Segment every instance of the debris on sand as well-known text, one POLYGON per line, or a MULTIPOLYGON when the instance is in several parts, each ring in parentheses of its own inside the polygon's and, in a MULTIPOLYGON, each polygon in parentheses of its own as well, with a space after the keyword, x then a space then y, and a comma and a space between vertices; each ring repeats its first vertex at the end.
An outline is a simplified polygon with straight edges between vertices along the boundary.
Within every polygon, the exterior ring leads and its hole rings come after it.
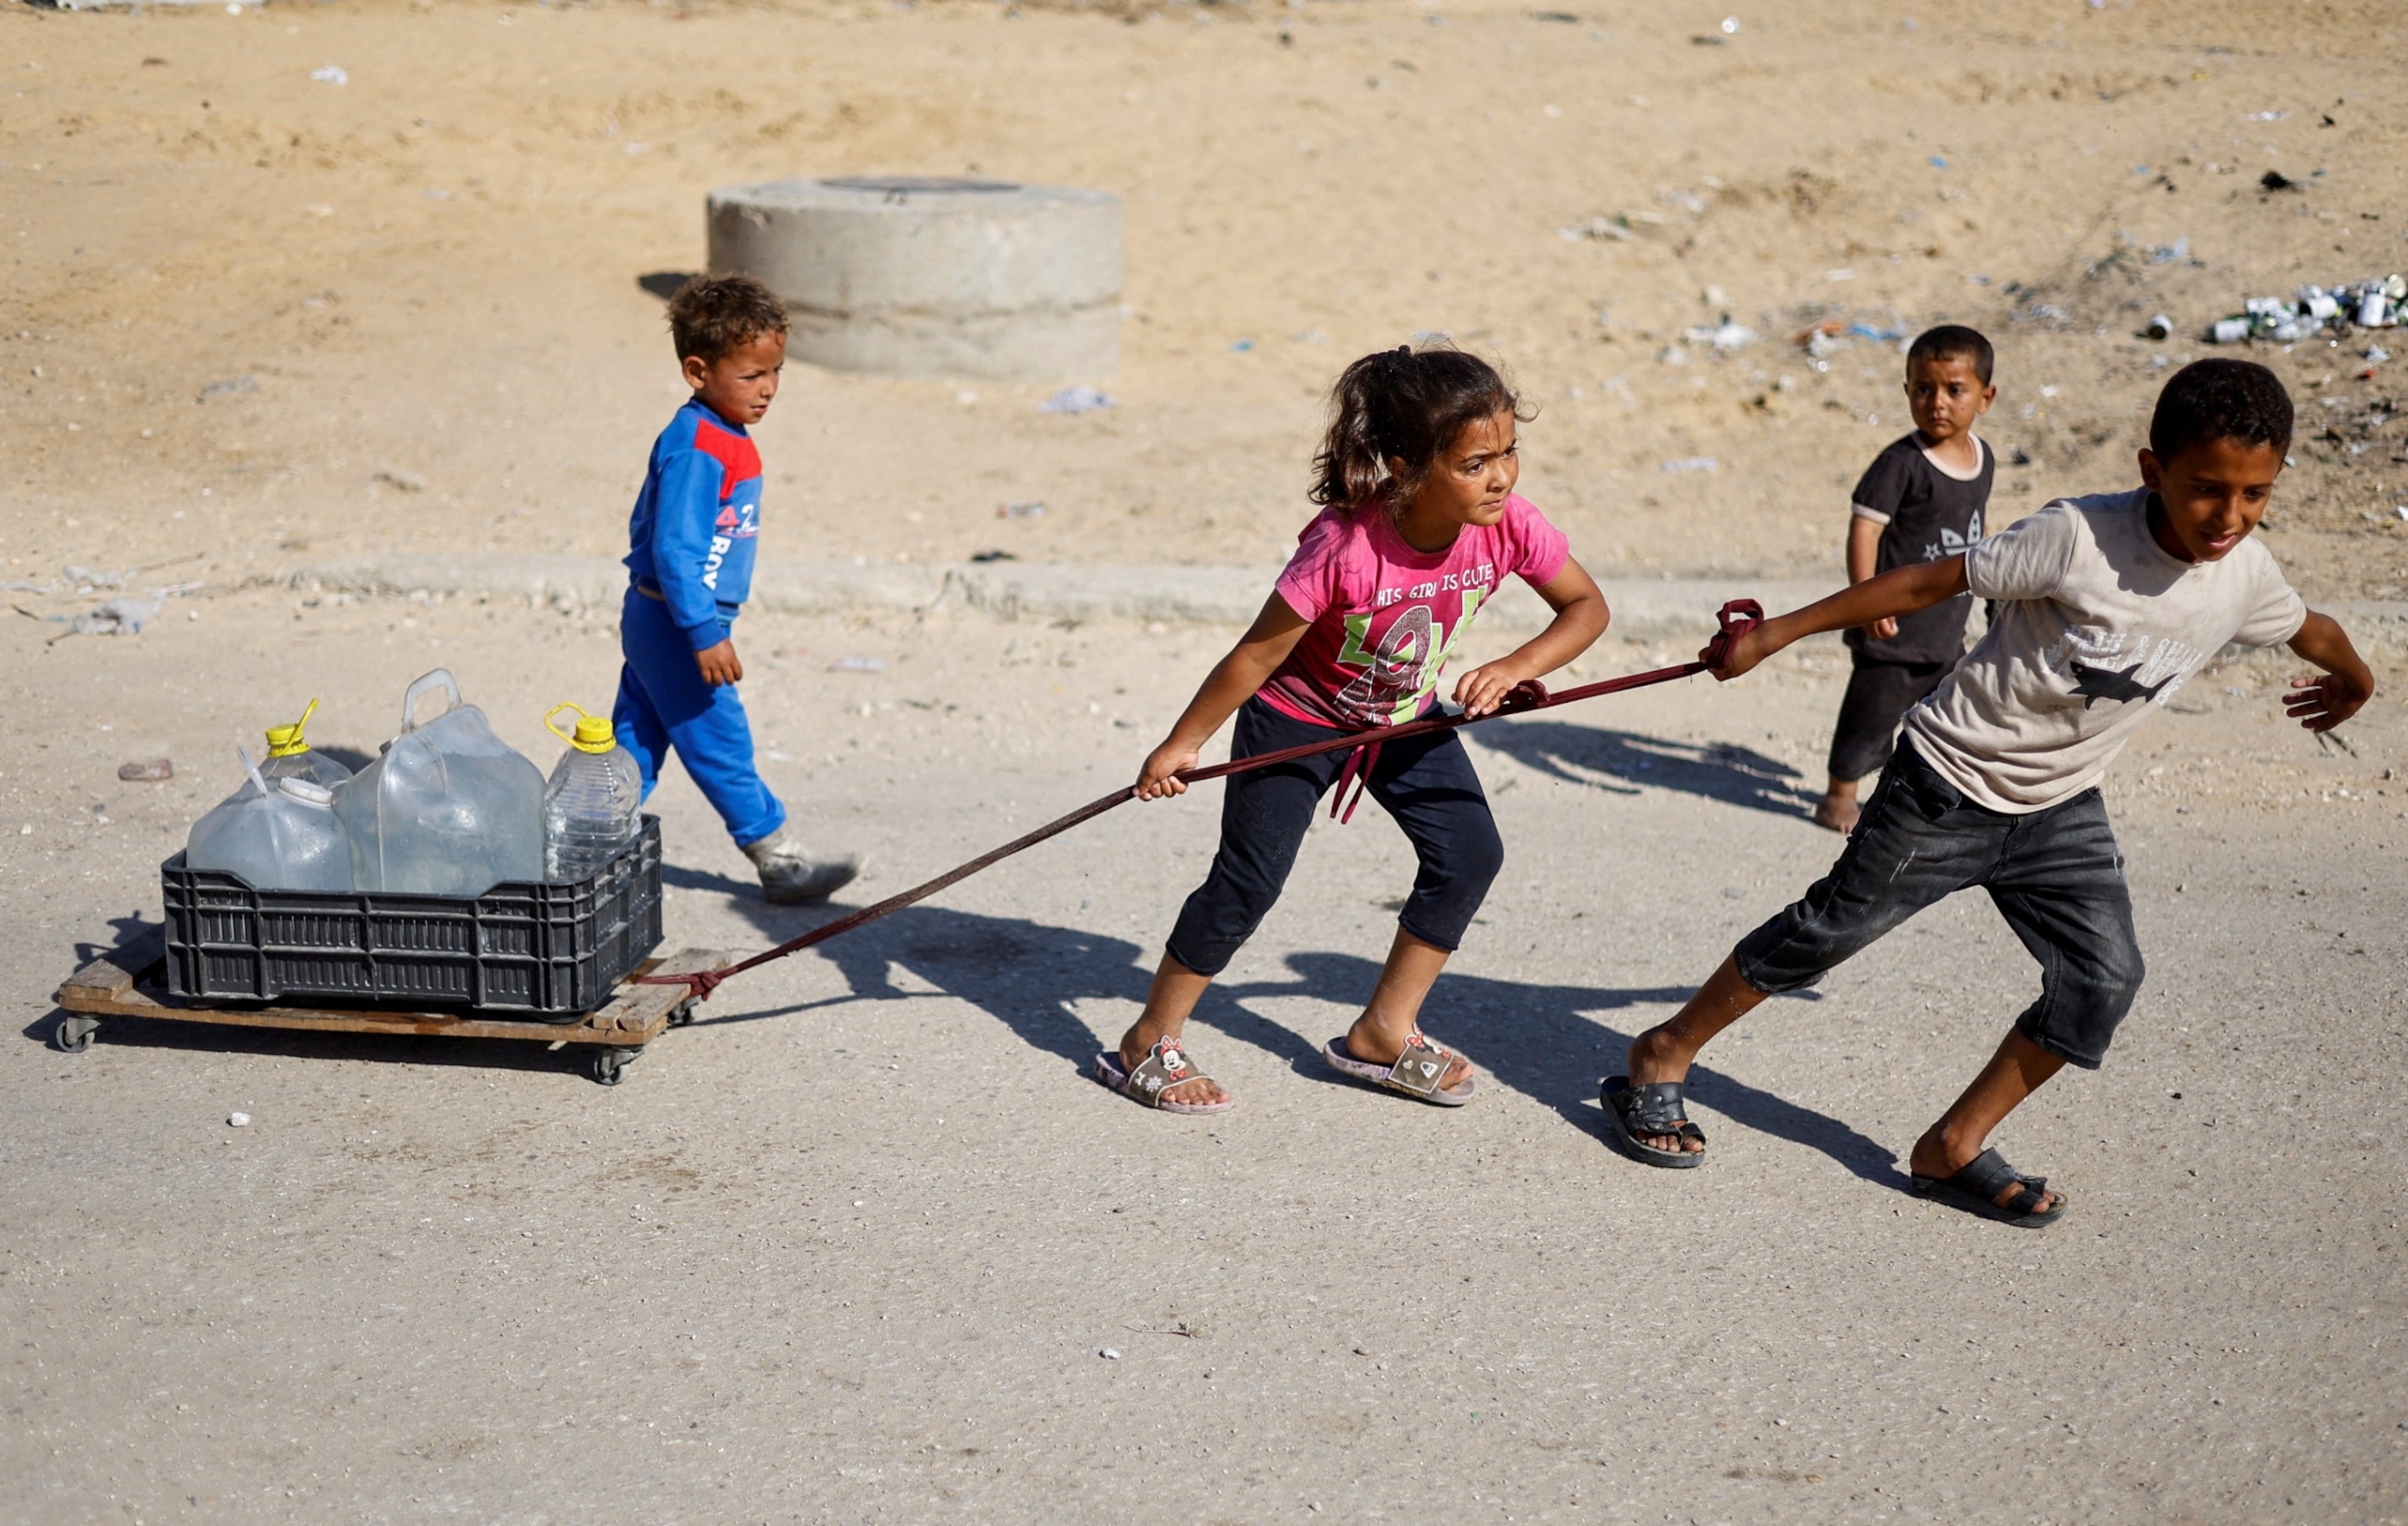
POLYGON ((117 770, 118 780, 128 782, 166 782, 174 777, 173 761, 165 758, 144 761, 131 761, 122 763, 117 770))
POLYGON ((2324 287, 2312 284, 2300 286, 2293 297, 2255 296, 2244 299, 2243 311, 2215 320, 2206 328, 2205 336, 2211 343, 2232 344, 2259 338, 2286 345, 2321 333, 2346 334, 2351 328, 2369 330, 2398 326, 2402 300, 2408 300, 2408 277, 2397 274, 2324 287))
POLYGON ((71 617, 49 617, 52 621, 68 623, 72 635, 137 635, 161 613, 164 601, 127 597, 106 600, 87 612, 71 617))
POLYGON ((1094 387, 1074 386, 1058 390, 1039 405, 1039 411, 1053 414, 1076 414, 1112 407, 1112 399, 1094 387))

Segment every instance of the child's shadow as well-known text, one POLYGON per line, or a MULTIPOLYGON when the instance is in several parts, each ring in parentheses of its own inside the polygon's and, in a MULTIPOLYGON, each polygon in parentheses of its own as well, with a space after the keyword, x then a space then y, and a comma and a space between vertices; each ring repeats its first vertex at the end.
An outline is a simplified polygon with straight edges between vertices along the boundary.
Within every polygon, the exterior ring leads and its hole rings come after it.
MULTIPOLYGON (((714 1018, 706 1010, 697 1024, 780 1018, 854 1001, 903 1001, 939 991, 978 1006, 1036 1048, 1089 1072, 1099 1039, 1077 1005, 1096 998, 1141 1005, 1150 982, 1151 949, 1121 937, 923 905, 815 948, 846 978, 846 993, 768 1010, 714 1018)), ((1429 999, 1435 1025, 1499 1082, 1546 1105, 1578 1127, 1602 1136, 1607 1129, 1595 1098, 1598 1073, 1618 1070, 1630 1035, 1589 1015, 1641 1005, 1676 1005, 1691 993, 1683 987, 1606 988, 1548 985, 1449 973, 1429 999)), ((1327 1069, 1318 1045, 1256 1010, 1265 1001, 1305 996, 1346 1009, 1359 1006, 1377 978, 1376 963, 1354 955, 1300 951, 1283 962, 1296 978, 1225 981, 1212 986, 1196 1012, 1198 1022, 1283 1059, 1301 1077, 1353 1086, 1327 1069)), ((1700 1064, 1690 1078, 1698 1097, 1738 1123, 1823 1152, 1866 1180, 1897 1187, 1894 1152, 1842 1122, 1700 1064)), ((781 941, 841 912, 824 907, 805 919, 755 900, 738 905, 781 941)))
POLYGON ((1698 744, 1553 720, 1525 720, 1477 728, 1469 734, 1475 741, 1555 778, 1620 793, 1637 793, 1639 786, 1655 786, 1784 816, 1808 817, 1813 802, 1797 769, 1748 749, 1726 743, 1698 744))
MULTIPOLYGON (((1617 988, 1544 985, 1449 972, 1436 982, 1425 1011, 1445 1042, 1458 1046, 1497 1080, 1551 1107, 1575 1125, 1603 1136, 1610 1132, 1598 1102, 1598 1076, 1621 1072, 1631 1034, 1598 1020, 1591 1014, 1642 1005, 1677 1006, 1693 993, 1688 987, 1617 988)), ((1690 1094, 1746 1127, 1820 1151, 1868 1181, 1897 1188, 1896 1152, 1833 1118, 1748 1084, 1702 1062, 1691 1067, 1690 1094)), ((1300 951, 1284 960, 1298 977, 1292 982, 1256 981, 1228 987, 1224 994, 1232 1001, 1303 994, 1348 1006, 1359 1006, 1378 976, 1377 963, 1350 954, 1300 951)), ((1299 1073, 1337 1081, 1315 1049, 1299 1073)), ((1817 1001, 1820 993, 1800 991, 1792 999, 1817 1001)))

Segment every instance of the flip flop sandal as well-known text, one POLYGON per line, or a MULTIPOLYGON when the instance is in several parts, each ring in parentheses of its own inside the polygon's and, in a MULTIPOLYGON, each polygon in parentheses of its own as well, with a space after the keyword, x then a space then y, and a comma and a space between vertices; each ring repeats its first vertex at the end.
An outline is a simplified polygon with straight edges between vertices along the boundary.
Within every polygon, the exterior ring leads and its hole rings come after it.
POLYGON ((2045 1228, 2062 1217, 2071 1204, 2062 1193, 2057 1194, 2057 1202, 2046 1213, 2035 1212, 2045 1186, 2045 1177, 2023 1176, 2015 1172, 1995 1148, 1988 1148, 1952 1177, 1944 1178, 1912 1177, 1913 1191, 1956 1209, 2016 1227, 2033 1229, 2045 1228), (1995 1201, 2000 1191, 2013 1183, 2016 1189, 2004 1206, 1995 1201))
POLYGON ((1694 1168, 1704 1162, 1704 1132, 1685 1118, 1685 1082, 1662 1082, 1633 1086, 1627 1076, 1612 1076, 1601 1082, 1600 1100, 1612 1122, 1619 1148, 1630 1159, 1650 1166, 1675 1169, 1694 1168), (1671 1135, 1698 1144, 1698 1150, 1667 1150, 1643 1143, 1644 1136, 1671 1135))
POLYGON ((1470 1101, 1476 1090, 1477 1077, 1468 1075, 1452 1088, 1439 1089, 1454 1057, 1452 1051, 1429 1042, 1418 1029, 1412 1032, 1398 1059, 1391 1066, 1356 1060, 1342 1034, 1325 1045, 1325 1060, 1340 1074, 1441 1106, 1460 1106, 1470 1101))
POLYGON ((1232 1095, 1211 1104, 1197 1104, 1166 1099, 1163 1092, 1182 1083, 1211 1078, 1194 1067, 1176 1040, 1168 1036, 1158 1039, 1134 1071, 1125 1070, 1120 1056, 1111 1050, 1097 1053, 1093 1073, 1100 1083, 1144 1106, 1177 1114, 1206 1114, 1226 1111, 1236 1105, 1232 1095))

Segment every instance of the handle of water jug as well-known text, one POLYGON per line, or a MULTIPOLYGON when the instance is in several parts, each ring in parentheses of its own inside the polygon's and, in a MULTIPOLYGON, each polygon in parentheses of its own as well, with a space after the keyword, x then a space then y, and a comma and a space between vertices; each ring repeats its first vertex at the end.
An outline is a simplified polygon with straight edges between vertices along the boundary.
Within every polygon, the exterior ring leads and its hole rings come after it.
POLYGON ((408 685, 405 692, 403 719, 401 731, 406 733, 416 728, 414 717, 418 701, 425 694, 440 687, 448 695, 447 710, 462 707, 464 703, 458 683, 447 668, 437 668, 423 675, 408 685))

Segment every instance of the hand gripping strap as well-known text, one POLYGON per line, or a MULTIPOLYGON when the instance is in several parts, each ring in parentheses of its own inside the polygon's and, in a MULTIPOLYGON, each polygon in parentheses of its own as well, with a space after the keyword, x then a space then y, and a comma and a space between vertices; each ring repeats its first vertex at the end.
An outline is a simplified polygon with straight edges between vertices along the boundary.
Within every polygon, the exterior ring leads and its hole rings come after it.
POLYGON ((1702 660, 1709 669, 1719 669, 1727 663, 1730 642, 1763 621, 1765 617, 1761 604, 1757 600, 1742 598, 1727 602, 1717 614, 1719 631, 1710 641, 1702 660))

